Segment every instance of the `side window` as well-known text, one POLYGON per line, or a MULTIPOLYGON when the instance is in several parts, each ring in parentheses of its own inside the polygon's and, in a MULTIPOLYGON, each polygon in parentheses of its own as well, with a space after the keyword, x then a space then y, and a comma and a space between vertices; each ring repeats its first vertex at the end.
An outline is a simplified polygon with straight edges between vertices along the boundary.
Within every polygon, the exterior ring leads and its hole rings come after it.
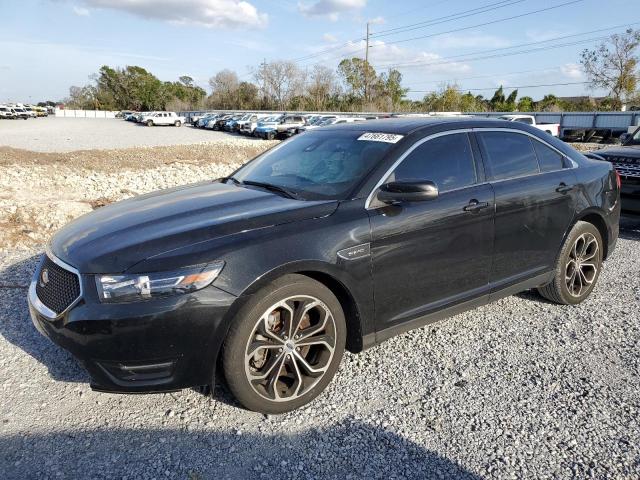
POLYGON ((408 155, 395 170, 390 179, 392 181, 432 181, 436 183, 440 192, 444 192, 474 184, 477 180, 474 160, 469 139, 466 133, 445 135, 429 140, 419 146, 408 155))
POLYGON ((536 140, 532 140, 537 157, 540 169, 543 172, 558 170, 562 169, 564 167, 563 160, 563 156, 556 151, 536 140))
POLYGON ((532 174, 539 173, 538 162, 530 140, 528 136, 522 134, 502 132, 482 132, 477 134, 478 139, 488 157, 487 160, 490 173, 489 177, 493 180, 499 180, 518 177, 532 174))

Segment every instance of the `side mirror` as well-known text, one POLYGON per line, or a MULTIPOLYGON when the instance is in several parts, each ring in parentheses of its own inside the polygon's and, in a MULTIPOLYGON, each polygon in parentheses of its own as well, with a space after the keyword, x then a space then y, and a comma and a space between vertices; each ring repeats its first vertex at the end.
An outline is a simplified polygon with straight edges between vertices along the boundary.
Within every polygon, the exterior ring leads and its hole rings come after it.
POLYGON ((420 182, 391 182, 382 185, 377 195, 377 199, 385 203, 412 202, 430 200, 434 199, 438 197, 438 187, 433 181, 422 181, 420 182))
POLYGON ((626 144, 627 143, 631 140, 632 136, 631 134, 627 133, 622 133, 619 138, 622 144, 626 144))

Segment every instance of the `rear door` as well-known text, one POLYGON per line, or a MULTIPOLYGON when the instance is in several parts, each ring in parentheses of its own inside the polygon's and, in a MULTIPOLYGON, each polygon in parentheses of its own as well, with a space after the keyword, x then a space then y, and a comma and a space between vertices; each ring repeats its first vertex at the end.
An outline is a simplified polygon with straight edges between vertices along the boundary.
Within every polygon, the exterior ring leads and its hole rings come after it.
POLYGON ((565 233, 572 222, 575 208, 573 187, 577 181, 568 159, 554 148, 523 131, 513 130, 496 131, 477 131, 475 134, 482 152, 488 179, 495 193, 495 234, 491 282, 494 291, 541 274, 552 269, 565 233))
POLYGON ((375 306, 377 330, 381 330, 487 293, 493 246, 493 216, 494 198, 492 187, 485 182, 468 133, 448 133, 419 141, 414 145, 385 181, 433 181, 438 185, 439 195, 436 199, 389 206, 374 199, 369 207, 372 236, 371 250, 373 269, 375 306))

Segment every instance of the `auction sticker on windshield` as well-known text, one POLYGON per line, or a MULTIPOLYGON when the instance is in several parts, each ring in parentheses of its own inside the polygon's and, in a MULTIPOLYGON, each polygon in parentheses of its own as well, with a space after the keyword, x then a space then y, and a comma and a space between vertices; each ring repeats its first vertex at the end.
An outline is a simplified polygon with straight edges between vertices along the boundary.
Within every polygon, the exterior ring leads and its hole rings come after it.
POLYGON ((361 135, 357 140, 366 141, 374 141, 390 143, 396 143, 403 138, 403 135, 383 133, 378 133, 368 132, 361 135))

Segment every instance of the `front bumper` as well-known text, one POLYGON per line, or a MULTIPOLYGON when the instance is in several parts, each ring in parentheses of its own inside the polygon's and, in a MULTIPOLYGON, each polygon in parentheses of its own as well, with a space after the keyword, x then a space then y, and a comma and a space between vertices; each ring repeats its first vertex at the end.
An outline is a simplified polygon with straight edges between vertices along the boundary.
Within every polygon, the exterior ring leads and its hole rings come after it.
POLYGON ((49 318, 39 304, 33 283, 29 293, 29 309, 33 323, 41 333, 74 355, 91 375, 91 387, 96 390, 111 392, 151 392, 168 391, 212 383, 216 358, 227 328, 227 314, 236 297, 212 286, 190 294, 125 304, 103 304, 98 301, 93 275, 81 275, 84 295, 77 304, 56 318, 49 318))

